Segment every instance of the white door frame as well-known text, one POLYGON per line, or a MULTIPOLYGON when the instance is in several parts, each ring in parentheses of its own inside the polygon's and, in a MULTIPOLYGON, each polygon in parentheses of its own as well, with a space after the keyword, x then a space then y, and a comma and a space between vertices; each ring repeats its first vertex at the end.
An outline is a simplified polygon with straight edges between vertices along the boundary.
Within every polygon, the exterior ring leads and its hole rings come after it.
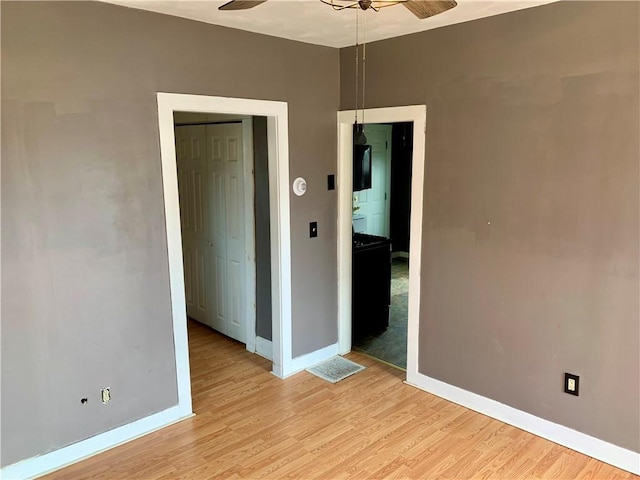
MULTIPOLYGON (((178 391, 178 405, 185 415, 191 413, 192 408, 184 286, 183 265, 173 115, 176 111, 246 115, 267 117, 268 152, 270 203, 272 300, 273 338, 273 374, 284 379, 292 370, 291 307, 291 261, 289 191, 288 105, 284 102, 158 92, 157 97, 167 242, 178 391)), ((252 335, 255 349, 255 322, 246 335, 252 335)))
POLYGON ((246 349, 252 353, 256 351, 256 258, 255 235, 255 207, 254 202, 255 196, 254 156, 253 133, 253 117, 242 118, 243 156, 244 215, 245 247, 245 290, 244 294, 246 322, 245 327, 245 339, 246 349))
MULTIPOLYGON (((386 123, 413 122, 413 149, 412 164, 409 263, 408 325, 407 378, 408 382, 416 379, 418 372, 418 345, 420 298, 420 279, 422 235, 424 172, 426 137, 426 105, 366 109, 366 123, 386 123)), ((338 116, 338 166, 339 170, 338 195, 338 333, 340 354, 348 353, 351 349, 352 245, 352 178, 353 164, 352 160, 354 111, 339 111, 338 116)))

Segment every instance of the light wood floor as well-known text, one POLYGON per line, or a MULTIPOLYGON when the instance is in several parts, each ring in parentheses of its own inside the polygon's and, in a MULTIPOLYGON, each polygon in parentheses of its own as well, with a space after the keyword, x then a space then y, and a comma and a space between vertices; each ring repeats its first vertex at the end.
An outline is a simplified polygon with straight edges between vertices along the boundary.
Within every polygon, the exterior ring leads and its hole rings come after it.
POLYGON ((283 381, 270 374, 270 362, 248 353, 243 346, 195 322, 189 325, 193 397, 196 416, 61 470, 47 477, 51 479, 105 478, 110 479, 238 479, 242 478, 345 479, 350 478, 477 479, 639 479, 633 475, 452 403, 403 384, 404 373, 358 354, 349 357, 369 368, 335 385, 303 372, 283 381))

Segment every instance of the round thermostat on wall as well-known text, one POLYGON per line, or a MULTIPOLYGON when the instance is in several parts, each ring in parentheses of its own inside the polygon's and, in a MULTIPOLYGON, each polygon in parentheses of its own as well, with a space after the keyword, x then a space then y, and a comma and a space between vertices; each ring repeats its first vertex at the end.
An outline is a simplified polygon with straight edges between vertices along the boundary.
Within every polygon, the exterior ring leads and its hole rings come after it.
POLYGON ((297 196, 301 196, 305 194, 307 190, 307 183, 305 179, 301 177, 299 177, 294 180, 293 185, 293 190, 294 192, 297 196))

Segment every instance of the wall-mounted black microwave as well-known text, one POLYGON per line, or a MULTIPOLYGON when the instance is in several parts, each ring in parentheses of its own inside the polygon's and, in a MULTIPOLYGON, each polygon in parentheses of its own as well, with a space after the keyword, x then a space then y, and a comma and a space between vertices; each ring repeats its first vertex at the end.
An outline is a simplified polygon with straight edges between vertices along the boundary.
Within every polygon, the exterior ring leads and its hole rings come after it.
POLYGON ((371 188, 371 157, 372 149, 371 145, 361 145, 355 144, 353 150, 353 191, 359 191, 371 188))

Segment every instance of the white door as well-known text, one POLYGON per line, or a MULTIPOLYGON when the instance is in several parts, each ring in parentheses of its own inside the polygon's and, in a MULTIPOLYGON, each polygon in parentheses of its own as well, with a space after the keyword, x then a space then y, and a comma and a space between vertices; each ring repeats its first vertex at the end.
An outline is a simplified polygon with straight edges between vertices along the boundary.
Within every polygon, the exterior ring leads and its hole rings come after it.
POLYGON ((368 144, 372 145, 372 168, 371 189, 355 192, 358 199, 357 203, 360 207, 356 214, 365 218, 365 233, 386 237, 390 236, 390 173, 391 151, 391 125, 366 124, 364 129, 368 144))
POLYGON ((208 241, 209 217, 208 198, 207 194, 208 164, 207 166, 205 126, 180 126, 175 128, 178 176, 185 282, 185 292, 188 316, 213 327, 211 304, 211 249, 208 241))
POLYGON ((243 154, 243 132, 241 123, 229 124, 206 125, 206 135, 208 144, 210 189, 209 196, 210 211, 209 234, 212 244, 212 256, 211 261, 214 289, 212 302, 213 310, 213 328, 241 342, 246 342, 245 273, 245 244, 243 154))

